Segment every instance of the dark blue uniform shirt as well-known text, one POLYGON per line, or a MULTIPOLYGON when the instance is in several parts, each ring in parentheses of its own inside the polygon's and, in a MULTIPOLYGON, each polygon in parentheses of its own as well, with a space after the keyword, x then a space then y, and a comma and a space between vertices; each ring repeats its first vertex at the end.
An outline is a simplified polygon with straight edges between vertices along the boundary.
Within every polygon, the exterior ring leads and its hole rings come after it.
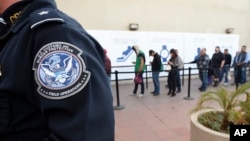
MULTIPOLYGON (((0 104, 0 141, 114 141, 114 116, 112 102, 112 97, 107 75, 104 68, 104 57, 103 50, 96 40, 91 37, 75 20, 61 12, 56 7, 55 0, 34 0, 27 3, 20 12, 16 13, 10 17, 12 23, 8 26, 8 32, 0 37, 0 104)), ((10 19, 5 19, 8 23, 10 19)))

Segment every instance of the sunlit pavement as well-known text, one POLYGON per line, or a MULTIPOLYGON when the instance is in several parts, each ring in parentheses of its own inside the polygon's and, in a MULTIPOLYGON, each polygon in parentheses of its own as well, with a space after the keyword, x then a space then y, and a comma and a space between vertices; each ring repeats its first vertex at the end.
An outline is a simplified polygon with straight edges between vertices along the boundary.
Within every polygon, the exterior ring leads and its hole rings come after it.
MULTIPOLYGON (((120 84, 119 88, 120 94, 120 105, 125 106, 125 108, 121 110, 115 110, 116 129, 115 132, 115 141, 190 141, 189 137, 190 127, 190 117, 189 113, 196 103, 201 94, 198 89, 201 83, 198 79, 192 79, 191 83, 190 96, 193 100, 184 100, 184 97, 187 97, 187 93, 188 87, 187 80, 185 80, 185 84, 182 88, 182 92, 177 94, 174 98, 167 95, 168 90, 169 89, 165 88, 166 81, 161 81, 161 92, 159 96, 154 96, 149 92, 153 91, 153 83, 149 81, 148 87, 145 91, 145 96, 143 97, 131 96, 128 94, 132 92, 134 86, 133 83, 129 84, 120 84)), ((116 91, 114 84, 112 87, 114 102, 114 106, 117 106, 116 91)), ((235 86, 228 85, 227 88, 232 90, 235 89, 235 86)), ((140 92, 140 86, 137 91, 140 92)), ((212 87, 208 87, 208 89, 213 89, 212 87)))

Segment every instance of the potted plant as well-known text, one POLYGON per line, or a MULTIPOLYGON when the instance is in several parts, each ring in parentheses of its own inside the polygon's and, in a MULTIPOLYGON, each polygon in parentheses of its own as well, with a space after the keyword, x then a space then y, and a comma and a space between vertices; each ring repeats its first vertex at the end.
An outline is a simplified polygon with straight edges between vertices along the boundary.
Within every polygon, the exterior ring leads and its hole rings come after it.
POLYGON ((202 94, 195 108, 190 112, 192 113, 191 118, 191 125, 190 123, 191 131, 191 136, 190 134, 191 141, 225 141, 229 141, 229 128, 231 124, 237 125, 241 125, 250 124, 250 92, 247 91, 250 89, 250 83, 245 83, 247 84, 241 85, 236 91, 230 91, 223 87, 219 87, 218 89, 214 90, 210 90, 202 94), (212 101, 216 104, 217 103, 220 107, 220 109, 208 105, 207 102, 209 102, 212 101))

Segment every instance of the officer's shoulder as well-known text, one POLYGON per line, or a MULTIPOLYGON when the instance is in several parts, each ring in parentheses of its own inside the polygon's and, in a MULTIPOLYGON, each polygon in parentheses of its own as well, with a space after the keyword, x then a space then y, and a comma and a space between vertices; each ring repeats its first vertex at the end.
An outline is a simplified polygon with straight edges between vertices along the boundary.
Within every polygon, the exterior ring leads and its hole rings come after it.
POLYGON ((40 26, 48 23, 63 23, 65 22, 64 18, 60 15, 58 10, 54 9, 46 8, 42 8, 44 9, 40 9, 33 12, 29 15, 30 28, 33 29, 35 29, 40 26))

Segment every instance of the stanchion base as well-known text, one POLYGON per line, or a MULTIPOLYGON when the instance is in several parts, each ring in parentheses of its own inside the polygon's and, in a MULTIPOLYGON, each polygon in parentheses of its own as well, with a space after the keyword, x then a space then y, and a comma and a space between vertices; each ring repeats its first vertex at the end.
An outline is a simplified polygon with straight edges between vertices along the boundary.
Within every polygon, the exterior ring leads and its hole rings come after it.
POLYGON ((126 107, 121 105, 119 106, 114 106, 114 108, 113 106, 114 110, 121 110, 125 108, 126 107))
POLYGON ((194 98, 190 97, 184 97, 185 100, 194 100, 194 98))

